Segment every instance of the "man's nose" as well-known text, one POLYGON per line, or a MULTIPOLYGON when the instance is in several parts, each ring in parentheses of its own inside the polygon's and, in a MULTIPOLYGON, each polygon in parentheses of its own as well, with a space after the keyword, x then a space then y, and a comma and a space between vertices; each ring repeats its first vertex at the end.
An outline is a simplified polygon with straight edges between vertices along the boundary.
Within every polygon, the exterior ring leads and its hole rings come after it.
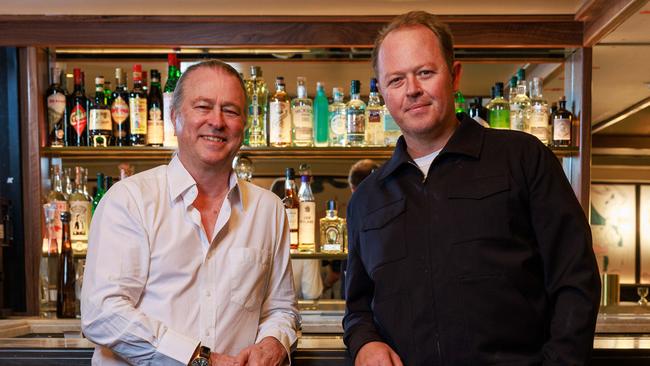
POLYGON ((210 113, 207 119, 207 124, 212 127, 217 129, 221 129, 226 126, 225 125, 225 119, 222 111, 216 109, 211 113, 210 113))
POLYGON ((406 90, 407 96, 412 98, 420 96, 422 93, 422 89, 421 87, 420 82, 415 75, 408 75, 406 78, 407 88, 406 90))

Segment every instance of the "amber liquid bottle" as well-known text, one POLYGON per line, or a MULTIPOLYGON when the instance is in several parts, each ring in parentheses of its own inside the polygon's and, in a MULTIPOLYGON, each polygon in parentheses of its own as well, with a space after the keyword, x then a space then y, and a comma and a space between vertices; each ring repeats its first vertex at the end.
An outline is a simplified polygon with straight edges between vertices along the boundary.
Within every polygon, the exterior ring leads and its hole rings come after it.
POLYGON ((73 254, 71 242, 70 224, 71 214, 67 211, 61 212, 62 232, 62 242, 61 253, 59 259, 59 281, 57 293, 57 318, 76 318, 75 272, 73 254))
POLYGON ((285 196, 283 201, 289 224, 290 232, 290 253, 298 253, 299 217, 299 200, 296 189, 295 180, 295 172, 293 168, 287 168, 285 176, 285 196))

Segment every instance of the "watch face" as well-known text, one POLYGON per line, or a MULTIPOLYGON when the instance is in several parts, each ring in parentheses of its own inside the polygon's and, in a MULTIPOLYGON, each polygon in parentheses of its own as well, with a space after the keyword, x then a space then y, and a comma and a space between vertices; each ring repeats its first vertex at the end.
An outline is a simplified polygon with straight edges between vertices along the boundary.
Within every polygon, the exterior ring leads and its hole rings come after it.
POLYGON ((192 361, 191 366, 209 366, 209 362, 208 359, 201 357, 197 357, 192 361))

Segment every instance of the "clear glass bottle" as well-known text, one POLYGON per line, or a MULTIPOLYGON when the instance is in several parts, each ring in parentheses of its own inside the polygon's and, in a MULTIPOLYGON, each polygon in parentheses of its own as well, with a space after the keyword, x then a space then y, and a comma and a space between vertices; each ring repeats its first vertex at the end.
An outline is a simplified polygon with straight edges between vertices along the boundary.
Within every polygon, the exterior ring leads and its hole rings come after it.
POLYGON ((62 225, 60 220, 61 212, 68 211, 68 204, 63 191, 61 167, 58 165, 53 165, 51 173, 51 180, 52 188, 48 194, 46 199, 47 203, 53 204, 56 208, 52 227, 55 233, 57 242, 60 246, 61 241, 62 225))
MULTIPOLYGON (((47 203, 43 205, 46 232, 43 241, 42 253, 40 267, 40 283, 41 287, 40 294, 40 314, 45 317, 52 317, 56 311, 58 277, 59 247, 56 233, 54 227, 55 217, 57 210, 56 204, 47 203)), ((58 220, 60 223, 60 215, 58 220)))
POLYGON ((510 108, 509 104, 503 97, 503 83, 499 82, 495 84, 494 93, 494 98, 490 102, 487 107, 489 111, 489 123, 491 128, 502 129, 510 129, 510 108))
POLYGON ((526 81, 520 81, 517 85, 515 95, 510 100, 510 129, 521 131, 529 131, 529 122, 527 117, 527 113, 530 106, 530 99, 527 95, 526 81))
POLYGON ((563 96, 558 103, 558 108, 552 115, 552 137, 554 147, 568 147, 572 145, 573 114, 566 109, 566 98, 563 96))
POLYGON ((298 253, 299 215, 299 201, 296 190, 295 181, 295 172, 293 168, 287 168, 285 172, 285 196, 282 201, 285 207, 285 211, 287 216, 290 232, 290 253, 298 253))
POLYGON ((365 146, 365 135, 366 117, 365 115, 366 105, 360 98, 360 80, 352 80, 350 91, 351 98, 346 105, 346 133, 347 145, 352 146, 365 146))
POLYGON ((302 77, 297 77, 297 97, 293 99, 291 103, 292 125, 292 141, 294 146, 305 147, 309 147, 313 146, 313 101, 307 96, 306 85, 306 80, 302 77))
POLYGON ((544 145, 549 145, 550 141, 549 134, 549 107, 547 102, 543 96, 543 83, 541 78, 535 77, 532 82, 531 91, 531 96, 530 100, 531 104, 529 110, 529 119, 530 133, 538 138, 544 145))
POLYGON ((84 192, 83 179, 83 168, 77 166, 75 169, 75 189, 68 199, 71 218, 70 226, 71 234, 71 240, 73 251, 77 254, 85 255, 87 251, 89 229, 91 217, 92 204, 84 192))
POLYGON ((301 184, 298 192, 299 204, 299 233, 298 237, 299 241, 299 246, 298 248, 300 253, 315 253, 315 242, 316 206, 315 199, 310 186, 310 175, 301 175, 301 184))
POLYGON ((517 94, 517 83, 518 79, 517 76, 512 76, 509 82, 508 99, 508 100, 511 104, 514 98, 517 94))
POLYGON ((337 205, 335 200, 329 200, 327 203, 326 217, 320 219, 320 252, 333 254, 346 252, 347 235, 346 220, 343 218, 338 217, 337 205))
POLYGON ((95 96, 93 99, 89 99, 88 118, 89 129, 89 145, 95 147, 106 147, 111 145, 112 135, 112 123, 110 106, 105 104, 104 83, 104 76, 99 76, 95 78, 95 96))
POLYGON ((247 92, 249 113, 248 114, 249 146, 257 147, 262 146, 267 146, 267 131, 266 126, 267 104, 269 92, 268 88, 263 78, 261 67, 257 66, 250 66, 251 77, 246 85, 247 87, 247 92))
POLYGON ((314 113, 314 142, 315 146, 320 147, 328 146, 329 132, 329 121, 328 100, 322 83, 317 81, 317 92, 314 101, 313 107, 314 113))
POLYGON ((291 145, 291 131, 292 129, 289 97, 288 96, 285 89, 285 82, 283 76, 278 76, 275 81, 276 91, 270 99, 269 106, 269 141, 271 146, 278 147, 286 147, 291 145))
POLYGON ((346 105, 344 102, 344 92, 342 88, 334 87, 332 92, 333 100, 332 104, 329 105, 329 146, 346 146, 346 105))
POLYGON ((380 95, 377 86, 377 79, 373 77, 370 81, 370 91, 368 103, 366 109, 366 115, 365 138, 366 146, 385 146, 384 135, 384 109, 382 105, 380 95))

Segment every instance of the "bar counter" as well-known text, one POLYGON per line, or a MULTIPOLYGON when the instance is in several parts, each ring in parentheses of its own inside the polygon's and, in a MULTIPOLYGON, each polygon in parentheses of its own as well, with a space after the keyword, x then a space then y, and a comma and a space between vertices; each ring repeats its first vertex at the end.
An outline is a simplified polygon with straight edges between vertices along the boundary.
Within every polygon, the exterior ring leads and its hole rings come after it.
MULTIPOLYGON (((46 319, 34 317, 0 320, 0 365, 90 365, 94 345, 86 339, 81 337, 79 319, 46 319)), ((650 306, 643 307, 631 303, 602 309, 598 317, 592 362, 594 366, 608 365, 627 366, 646 365, 650 364, 650 306)), ((325 303, 324 309, 315 309, 303 303, 301 313, 303 320, 301 334, 299 338, 296 351, 292 355, 293 365, 302 366, 328 366, 353 364, 347 355, 343 342, 341 322, 343 311, 325 303)))

